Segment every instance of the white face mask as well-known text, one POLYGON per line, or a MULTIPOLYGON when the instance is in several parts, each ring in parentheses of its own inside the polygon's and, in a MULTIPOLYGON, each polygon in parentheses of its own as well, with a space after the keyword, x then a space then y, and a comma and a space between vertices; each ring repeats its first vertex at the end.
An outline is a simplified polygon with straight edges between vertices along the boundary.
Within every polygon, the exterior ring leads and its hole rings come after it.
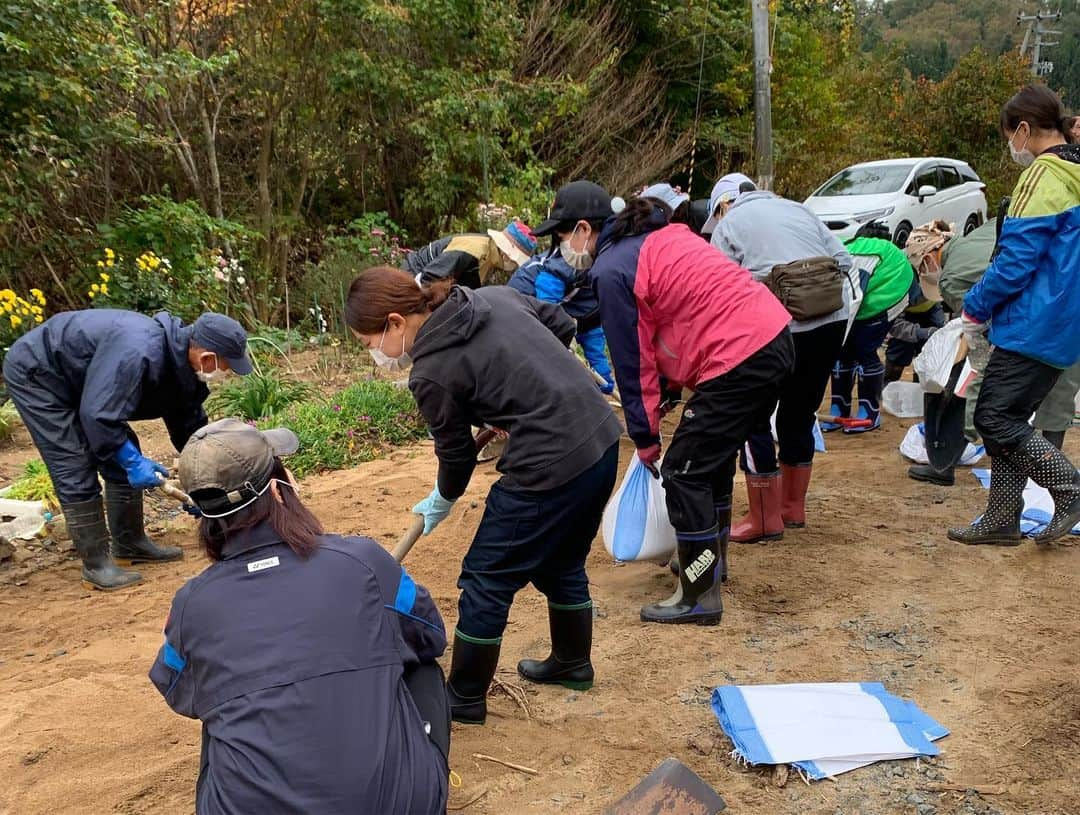
POLYGON ((220 369, 217 364, 216 356, 209 354, 200 359, 200 364, 202 364, 202 360, 208 357, 214 360, 214 370, 210 372, 200 370, 196 372, 197 378, 205 384, 210 384, 223 381, 228 376, 228 372, 220 369))
POLYGON ((399 372, 407 369, 412 365, 412 360, 410 356, 404 349, 404 335, 402 341, 402 351, 400 355, 396 357, 392 357, 383 352, 382 347, 388 327, 388 323, 384 330, 378 347, 368 350, 376 365, 392 372, 399 372))
POLYGON ((578 271, 584 271, 590 269, 593 263, 593 258, 587 250, 587 241, 586 244, 586 249, 580 251, 573 248, 572 243, 573 238, 577 233, 579 227, 575 227, 569 238, 560 242, 560 254, 569 266, 578 271))
POLYGON ((1029 132, 1020 148, 1014 147, 1013 142, 1019 132, 1019 126, 1008 143, 1011 156, 1014 162, 1020 166, 1026 168, 1032 165, 1035 160, 1035 156, 1026 146, 1030 138, 1030 125, 1029 132))
MULTIPOLYGON (((295 491, 297 487, 292 483, 275 478, 270 480, 265 486, 250 499, 244 503, 227 511, 222 513, 212 514, 203 513, 202 518, 221 519, 232 515, 246 508, 252 504, 265 494, 275 482, 280 487, 286 487, 295 491)), ((248 484, 249 488, 252 485, 248 484)))

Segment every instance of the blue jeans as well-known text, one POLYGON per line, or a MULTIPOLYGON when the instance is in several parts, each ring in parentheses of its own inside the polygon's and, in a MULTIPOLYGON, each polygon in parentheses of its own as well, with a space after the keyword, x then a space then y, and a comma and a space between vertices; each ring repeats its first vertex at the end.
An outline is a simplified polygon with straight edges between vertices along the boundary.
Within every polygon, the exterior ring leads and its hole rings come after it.
POLYGON ((585 562, 601 522, 603 511, 615 484, 618 459, 618 443, 614 444, 588 469, 557 489, 535 492, 509 489, 496 482, 489 492, 480 525, 464 559, 458 585, 460 591, 457 633, 470 641, 493 644, 500 641, 515 594, 530 581, 556 608, 583 608, 591 604, 585 562))

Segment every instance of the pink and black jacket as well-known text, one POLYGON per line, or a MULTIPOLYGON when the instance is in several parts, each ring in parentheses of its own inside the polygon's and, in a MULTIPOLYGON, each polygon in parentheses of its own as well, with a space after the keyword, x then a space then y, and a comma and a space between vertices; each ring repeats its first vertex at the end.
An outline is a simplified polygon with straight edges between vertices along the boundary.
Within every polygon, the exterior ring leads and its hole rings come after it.
POLYGON ((692 233, 685 224, 668 225, 658 210, 646 233, 614 240, 612 218, 599 236, 598 254, 591 271, 600 304, 601 316, 614 366, 629 435, 640 449, 659 442, 661 379, 693 389, 700 384, 728 373, 776 338, 791 321, 789 313, 764 285, 753 280, 749 272, 692 233))

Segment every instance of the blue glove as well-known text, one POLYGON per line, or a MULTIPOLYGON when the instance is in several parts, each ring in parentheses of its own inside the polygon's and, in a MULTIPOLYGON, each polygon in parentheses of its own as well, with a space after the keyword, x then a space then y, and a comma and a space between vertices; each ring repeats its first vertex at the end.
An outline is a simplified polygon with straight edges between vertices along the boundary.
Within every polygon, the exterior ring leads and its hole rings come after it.
POLYGON ((159 486, 168 475, 168 470, 156 462, 143 456, 133 442, 129 438, 113 457, 125 469, 130 485, 136 489, 149 489, 159 486))
POLYGON ((615 383, 609 378, 605 376, 605 380, 604 384, 598 383, 599 388, 604 395, 609 395, 613 393, 615 388, 615 383))
POLYGON ((424 515, 424 535, 430 534, 438 524, 448 516, 454 502, 443 497, 436 486, 428 496, 412 508, 412 513, 424 515))
POLYGON ((203 518, 203 513, 197 506, 186 504, 182 504, 182 510, 194 518, 199 519, 203 518))

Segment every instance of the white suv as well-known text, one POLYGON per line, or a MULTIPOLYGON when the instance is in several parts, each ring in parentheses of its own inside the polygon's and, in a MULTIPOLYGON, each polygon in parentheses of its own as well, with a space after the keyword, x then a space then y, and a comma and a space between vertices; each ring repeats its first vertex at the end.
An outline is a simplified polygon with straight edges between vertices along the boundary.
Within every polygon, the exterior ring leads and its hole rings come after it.
POLYGON ((805 201, 806 206, 818 215, 841 242, 852 238, 862 225, 876 220, 887 225, 897 245, 903 247, 913 228, 939 219, 954 225, 966 235, 984 222, 987 215, 986 186, 967 163, 949 158, 910 158, 872 162, 854 165, 835 175, 805 201))

